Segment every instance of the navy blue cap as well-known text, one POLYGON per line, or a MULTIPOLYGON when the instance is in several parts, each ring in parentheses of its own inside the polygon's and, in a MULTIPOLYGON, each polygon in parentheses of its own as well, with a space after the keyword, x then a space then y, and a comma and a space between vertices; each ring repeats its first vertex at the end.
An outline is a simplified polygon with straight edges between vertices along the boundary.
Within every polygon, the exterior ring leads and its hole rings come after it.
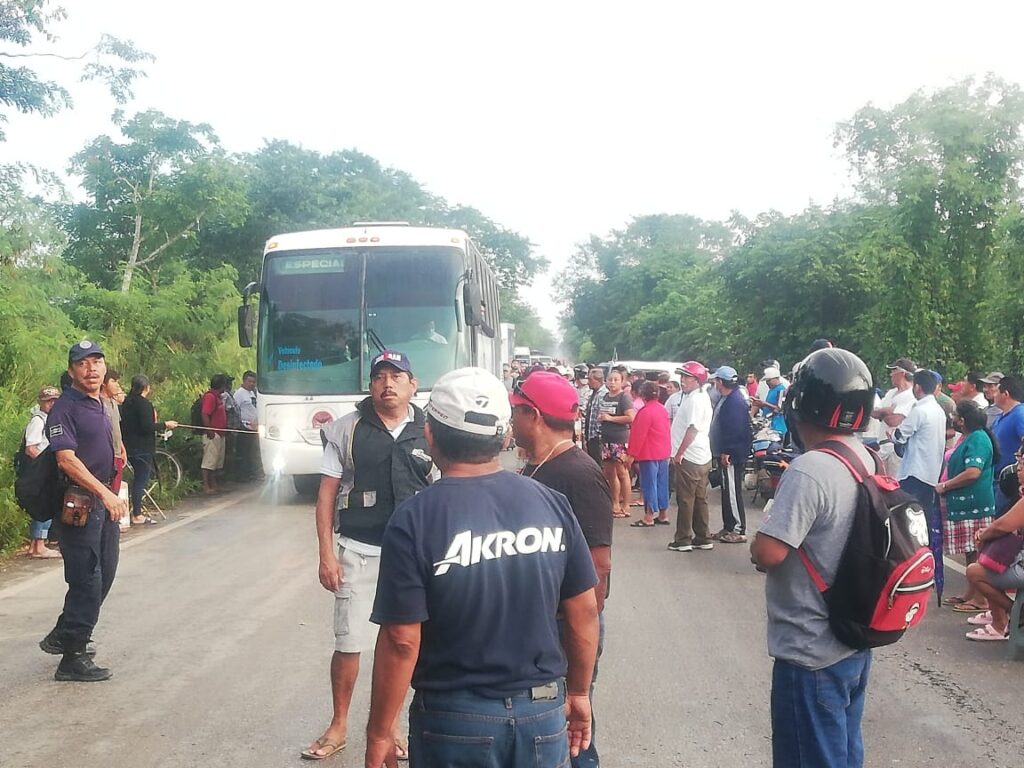
POLYGON ((371 376, 380 366, 389 365, 399 370, 412 375, 411 365, 407 355, 397 351, 389 349, 385 349, 372 360, 370 372, 371 376))
POLYGON ((83 339, 72 346, 69 351, 68 356, 68 365, 90 356, 96 355, 101 357, 105 357, 104 353, 99 344, 87 339, 83 339))

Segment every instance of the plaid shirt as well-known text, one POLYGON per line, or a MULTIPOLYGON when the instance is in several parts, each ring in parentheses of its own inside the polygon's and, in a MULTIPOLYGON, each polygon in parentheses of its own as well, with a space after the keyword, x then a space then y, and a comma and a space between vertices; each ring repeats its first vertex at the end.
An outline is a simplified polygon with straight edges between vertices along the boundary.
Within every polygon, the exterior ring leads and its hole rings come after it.
POLYGON ((588 441, 600 436, 600 424, 598 417, 601 402, 604 396, 609 390, 603 385, 597 390, 593 391, 587 404, 585 420, 585 425, 586 437, 588 441))

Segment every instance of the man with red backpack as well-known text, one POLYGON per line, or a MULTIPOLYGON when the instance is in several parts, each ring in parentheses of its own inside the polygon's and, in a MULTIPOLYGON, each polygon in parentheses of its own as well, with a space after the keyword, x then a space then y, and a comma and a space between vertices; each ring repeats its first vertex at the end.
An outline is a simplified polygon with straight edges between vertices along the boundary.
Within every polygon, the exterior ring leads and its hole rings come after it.
POLYGON ((866 428, 874 401, 872 378, 865 364, 855 355, 843 349, 823 349, 810 354, 800 366, 785 400, 784 412, 795 442, 805 451, 787 468, 751 547, 754 562, 767 571, 768 652, 774 659, 771 699, 774 766, 860 767, 864 756, 861 725, 871 661, 871 647, 895 641, 924 614, 936 564, 927 548, 927 527, 922 510, 892 479, 878 476, 881 465, 855 435, 866 428), (891 531, 891 542, 881 555, 871 549, 880 528, 891 531), (865 565, 871 556, 883 566, 865 565), (884 597, 896 594, 895 606, 884 597))

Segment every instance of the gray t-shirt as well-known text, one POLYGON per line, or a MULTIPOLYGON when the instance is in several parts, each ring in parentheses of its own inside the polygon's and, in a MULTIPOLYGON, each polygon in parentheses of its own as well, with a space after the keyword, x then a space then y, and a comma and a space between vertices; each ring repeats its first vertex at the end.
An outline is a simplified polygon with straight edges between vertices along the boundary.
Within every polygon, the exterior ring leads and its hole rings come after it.
MULTIPOLYGON (((845 466, 835 457, 816 451, 810 451, 795 459, 783 475, 771 506, 763 518, 759 531, 796 548, 802 547, 827 585, 833 581, 852 526, 857 494, 857 484, 845 466)), ((856 652, 835 637, 828 623, 828 611, 823 598, 811 579, 798 554, 794 551, 777 567, 768 571, 766 583, 766 598, 768 618, 767 638, 769 655, 810 670, 826 668, 856 652)), ((867 469, 873 469, 873 459, 857 438, 841 438, 853 448, 867 469)))

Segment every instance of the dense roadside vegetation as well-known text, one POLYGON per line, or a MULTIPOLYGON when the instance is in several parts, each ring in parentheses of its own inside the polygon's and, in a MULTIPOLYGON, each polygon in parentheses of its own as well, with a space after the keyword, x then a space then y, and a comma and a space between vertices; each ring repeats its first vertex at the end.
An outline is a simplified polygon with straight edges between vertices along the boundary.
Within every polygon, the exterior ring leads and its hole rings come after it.
POLYGON ((697 358, 712 364, 729 363, 748 370, 765 357, 779 358, 787 367, 803 357, 811 341, 823 336, 859 352, 879 374, 886 362, 905 353, 954 377, 971 368, 1020 371, 1024 363, 1024 221, 1020 177, 1023 152, 1024 97, 1018 87, 992 77, 980 82, 966 81, 932 93, 918 93, 887 111, 868 104, 836 129, 835 144, 849 157, 857 195, 790 216, 771 211, 749 220, 736 213, 726 222, 710 222, 683 215, 644 215, 604 237, 593 237, 579 248, 562 280, 568 305, 565 345, 578 359, 673 359, 697 358))

